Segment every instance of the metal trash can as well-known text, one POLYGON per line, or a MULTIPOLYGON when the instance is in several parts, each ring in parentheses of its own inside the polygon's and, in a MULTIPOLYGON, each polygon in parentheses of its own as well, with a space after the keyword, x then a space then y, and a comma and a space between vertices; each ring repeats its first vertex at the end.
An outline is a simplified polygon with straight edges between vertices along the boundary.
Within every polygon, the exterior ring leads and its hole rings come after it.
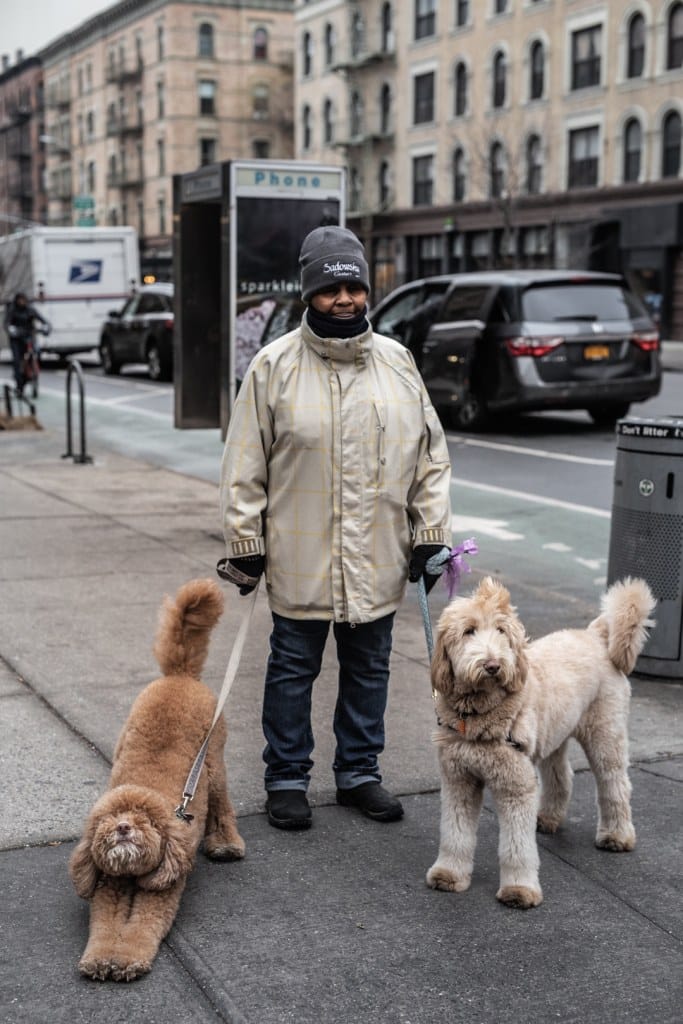
POLYGON ((636 665, 636 672, 677 679, 683 675, 683 417, 670 416, 654 419, 629 417, 617 423, 617 443, 608 566, 608 584, 630 575, 646 579, 657 601, 656 625, 636 665))

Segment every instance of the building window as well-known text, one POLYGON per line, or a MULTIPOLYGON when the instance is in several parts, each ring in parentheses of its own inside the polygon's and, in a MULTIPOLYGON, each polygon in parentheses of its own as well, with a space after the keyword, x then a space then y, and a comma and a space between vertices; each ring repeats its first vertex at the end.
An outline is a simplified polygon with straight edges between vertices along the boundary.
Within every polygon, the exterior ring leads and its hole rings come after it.
POLYGON ((94 161, 90 161, 87 166, 87 189, 89 194, 92 195, 95 193, 96 179, 96 166, 94 161))
POLYGON ((212 25, 208 23, 203 23, 199 25, 198 34, 198 56, 204 58, 214 58, 214 29, 212 25))
POLYGON ((469 20, 469 0, 456 0, 455 11, 455 19, 456 27, 463 27, 467 25, 469 20))
POLYGON ((331 145, 334 140, 334 129, 333 104, 331 99, 326 98, 323 105, 323 139, 326 145, 331 145))
POLYGON ((302 61, 302 70, 304 78, 310 76, 312 72, 313 62, 313 42, 311 33, 307 31, 303 33, 301 45, 302 61))
POLYGON ((572 32, 571 45, 571 90, 576 90, 599 85, 601 80, 601 60, 602 28, 601 24, 572 32))
POLYGON ((436 27, 436 0, 415 0, 415 32, 414 36, 416 40, 434 36, 436 27))
POLYGON ((419 124, 433 122, 434 118, 434 96, 435 76, 434 72, 428 72, 420 75, 416 75, 414 79, 414 105, 413 124, 419 124))
POLYGON ((157 27, 157 57, 158 61, 162 61, 165 56, 165 37, 164 26, 160 24, 157 27))
POLYGON ((395 47, 395 42, 393 28, 393 22, 392 5, 388 1, 383 4, 381 15, 381 48, 383 53, 390 53, 394 51, 395 47))
POLYGON ((467 111, 467 90, 468 82, 467 69, 464 61, 459 61, 455 68, 454 79, 454 115, 457 117, 464 116, 467 111))
POLYGON ((642 141, 642 132, 640 122, 635 118, 630 118, 624 127, 623 170, 623 182, 637 182, 640 176, 642 141))
POLYGON ((507 10, 507 0, 494 0, 494 14, 504 14, 507 10))
POLYGON ((540 137, 534 134, 528 138, 526 148, 526 189, 528 194, 533 195, 540 194, 542 187, 542 146, 540 137))
POLYGON ((86 90, 88 93, 92 92, 93 84, 93 71, 92 64, 88 63, 86 66, 86 90))
POLYGON ((256 28, 253 34, 253 60, 268 60, 268 33, 265 27, 261 26, 256 28))
POLYGON ((433 195, 434 185, 433 181, 434 175, 434 157, 431 155, 413 157, 413 205, 431 205, 433 201, 433 195))
POLYGON ((681 158, 681 133, 682 126, 681 117, 676 111, 671 111, 665 116, 662 127, 662 177, 676 177, 680 174, 681 158))
POLYGON ((138 200, 137 203, 138 232, 140 237, 144 237, 145 233, 145 217, 144 204, 142 200, 138 200))
POLYGON ((504 107, 506 99, 506 83, 507 73, 505 56, 502 51, 498 51, 494 57, 493 64, 492 87, 492 108, 497 109, 504 107))
POLYGON ((361 92, 355 91, 351 94, 350 115, 350 133, 352 138, 357 138, 363 135, 363 104, 361 92))
POLYGON ((669 12, 667 30, 667 69, 678 69, 683 67, 683 3, 674 3, 669 12))
POLYGON ((537 100, 542 98, 544 94, 545 80, 545 56, 544 47, 541 41, 537 40, 532 44, 530 51, 529 70, 529 96, 530 100, 537 100))
POLYGON ((157 204, 158 208, 158 220, 159 234, 162 235, 166 234, 166 202, 164 197, 160 197, 157 204))
POLYGON ((161 81, 157 81, 157 116, 159 120, 165 117, 165 94, 164 83, 161 81))
POLYGON ((264 120, 268 118, 269 114, 269 86, 264 83, 260 83, 253 86, 252 93, 252 116, 256 119, 264 120))
POLYGON ((311 117, 311 110, 310 106, 306 104, 303 108, 302 113, 302 147, 305 151, 311 147, 312 138, 311 117))
POLYGON ((504 148, 501 142, 496 141, 491 145, 489 153, 489 193, 491 198, 502 198, 505 190, 505 155, 504 148))
POLYGON ((117 170, 117 158, 115 154, 111 154, 108 161, 108 177, 107 184, 111 187, 115 187, 119 184, 117 170))
POLYGON ((353 13, 351 25, 351 54, 355 59, 365 52, 365 27, 361 11, 357 10, 353 13))
POLYGON ((631 79, 641 77, 644 70, 645 48, 645 20, 642 14, 636 13, 631 18, 628 25, 627 42, 627 78, 631 79))
POLYGON ((216 162, 216 140, 213 138, 200 138, 200 150, 199 161, 201 167, 216 162))
POLYGON ((568 188, 578 188, 595 187, 598 183, 599 168, 600 134, 598 126, 594 126, 569 131, 569 149, 568 188))
POLYGON ((392 97, 390 84, 384 83, 381 88, 380 93, 380 132, 383 136, 391 132, 392 97))
POLYGON ((349 198, 350 208, 355 211, 361 210, 361 181, 359 171, 355 166, 350 169, 349 198))
POLYGON ((216 111, 215 105, 216 85, 214 81, 210 80, 200 80, 198 92, 199 96, 199 113, 203 116, 210 116, 215 115, 216 111))
POLYGON ((324 33, 324 43, 325 65, 328 68, 334 65, 336 56, 336 34, 335 27, 330 23, 326 23, 324 33))
POLYGON ((94 140, 95 134, 95 116, 93 111, 88 111, 86 118, 86 136, 88 141, 94 140))
POLYGON ((380 208, 386 209, 390 202, 390 167, 388 161, 384 160, 380 163, 378 178, 378 197, 380 208))
POLYGON ((461 202, 465 200, 466 194, 466 167, 465 154, 463 148, 458 146, 453 153, 452 166, 453 188, 453 200, 457 202, 461 202))
POLYGON ((158 139, 157 142, 158 170, 158 176, 164 176, 166 172, 165 163, 165 141, 162 139, 158 139))
POLYGON ((254 158, 261 159, 268 159, 270 154, 270 144, 268 140, 258 139, 252 141, 252 153, 254 158))
POLYGON ((425 277, 439 274, 442 270, 442 250, 443 244, 441 235, 421 236, 418 240, 417 257, 418 261, 417 272, 419 277, 425 277))

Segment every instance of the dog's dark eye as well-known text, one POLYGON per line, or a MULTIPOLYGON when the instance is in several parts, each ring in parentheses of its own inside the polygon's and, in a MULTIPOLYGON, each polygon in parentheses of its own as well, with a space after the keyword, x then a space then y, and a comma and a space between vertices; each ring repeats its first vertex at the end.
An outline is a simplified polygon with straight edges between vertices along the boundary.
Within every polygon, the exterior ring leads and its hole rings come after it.
POLYGON ((503 635, 506 635, 504 627, 498 626, 497 629, 498 632, 503 635))
POLYGON ((464 631, 464 635, 466 636, 470 635, 474 635, 477 629, 473 626, 469 626, 471 627, 467 627, 464 631))

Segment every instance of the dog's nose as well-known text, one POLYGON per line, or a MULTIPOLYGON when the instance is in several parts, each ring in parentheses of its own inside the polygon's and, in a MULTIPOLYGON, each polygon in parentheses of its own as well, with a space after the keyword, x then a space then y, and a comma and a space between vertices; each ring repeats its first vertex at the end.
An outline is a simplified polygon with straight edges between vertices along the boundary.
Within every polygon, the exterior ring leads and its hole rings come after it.
POLYGON ((122 835, 127 835, 131 830, 131 825, 126 821, 124 820, 117 823, 117 832, 122 835))
POLYGON ((497 662, 492 660, 487 662, 484 666, 485 671, 488 675, 493 676, 497 675, 500 670, 500 664, 497 662))

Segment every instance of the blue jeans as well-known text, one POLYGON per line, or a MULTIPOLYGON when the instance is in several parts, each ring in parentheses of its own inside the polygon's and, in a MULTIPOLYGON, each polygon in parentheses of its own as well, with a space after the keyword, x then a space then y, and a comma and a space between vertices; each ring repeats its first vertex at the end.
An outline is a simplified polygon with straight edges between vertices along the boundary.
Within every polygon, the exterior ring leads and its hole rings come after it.
MULTIPOLYGON (((262 722, 267 745, 264 750, 266 790, 289 789, 306 790, 309 784, 314 740, 311 722, 311 706, 313 683, 319 674, 330 622, 323 620, 294 620, 273 613, 273 630, 270 641, 271 649, 266 674, 262 722)), ((346 623, 333 623, 339 666, 338 692, 333 724, 336 740, 333 768, 338 788, 351 788, 369 781, 381 781, 377 758, 384 748, 384 714, 386 708, 394 613, 374 621, 353 626, 346 623)))

